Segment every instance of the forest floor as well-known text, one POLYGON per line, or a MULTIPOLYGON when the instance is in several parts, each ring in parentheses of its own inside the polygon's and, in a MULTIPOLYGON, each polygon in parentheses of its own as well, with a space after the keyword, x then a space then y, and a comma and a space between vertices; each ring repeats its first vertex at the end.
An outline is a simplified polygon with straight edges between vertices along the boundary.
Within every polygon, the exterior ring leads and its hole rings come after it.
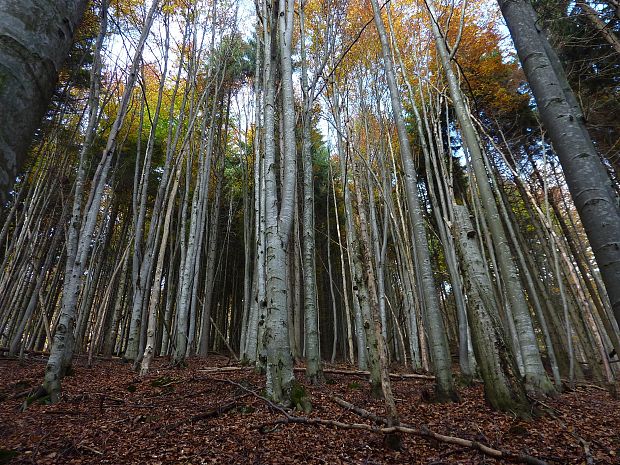
MULTIPOLYGON (((142 378, 119 360, 97 360, 90 369, 80 357, 74 364, 74 373, 64 379, 62 402, 52 405, 36 402, 23 412, 19 411, 28 393, 40 383, 44 375, 45 359, 34 356, 25 362, 0 358, 0 464, 72 464, 95 463, 109 464, 220 463, 243 464, 299 463, 326 464, 372 464, 395 463, 420 464, 458 464, 499 463, 475 450, 406 434, 400 452, 386 448, 382 435, 371 431, 342 429, 331 426, 304 424, 268 424, 285 418, 283 413, 248 391, 261 392, 265 378, 249 369, 230 371, 212 371, 212 367, 222 367, 229 361, 225 357, 213 356, 206 359, 191 359, 186 369, 168 368, 166 360, 156 359, 148 376, 142 378)), ((554 399, 547 399, 538 407, 544 412, 529 422, 493 411, 485 404, 482 385, 460 388, 461 403, 434 404, 424 400, 433 387, 433 380, 395 378, 392 384, 402 422, 419 428, 425 426, 435 432, 480 442, 495 448, 534 456, 549 463, 602 464, 620 463, 620 401, 611 399, 607 392, 591 386, 581 386, 554 399)), ((305 386, 313 407, 310 413, 297 412, 293 415, 335 420, 345 423, 372 423, 333 401, 336 396, 379 415, 384 413, 382 401, 370 398, 368 382, 362 377, 348 374, 329 374, 325 385, 305 386)), ((303 371, 296 375, 303 382, 303 371)))

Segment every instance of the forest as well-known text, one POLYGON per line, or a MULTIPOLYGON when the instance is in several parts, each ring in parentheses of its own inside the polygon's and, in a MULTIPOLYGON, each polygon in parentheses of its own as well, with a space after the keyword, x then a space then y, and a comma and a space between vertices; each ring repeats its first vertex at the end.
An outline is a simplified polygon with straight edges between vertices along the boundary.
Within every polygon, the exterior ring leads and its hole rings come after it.
POLYGON ((620 464, 620 1, 607 0, 0 0, 0 464, 417 463, 620 464))

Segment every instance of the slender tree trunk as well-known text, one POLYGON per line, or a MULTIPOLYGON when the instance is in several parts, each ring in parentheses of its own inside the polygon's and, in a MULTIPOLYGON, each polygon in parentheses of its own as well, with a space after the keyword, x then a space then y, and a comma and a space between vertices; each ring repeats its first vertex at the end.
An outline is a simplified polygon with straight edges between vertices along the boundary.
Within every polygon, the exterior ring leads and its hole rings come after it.
POLYGON ((264 149, 265 183, 266 292, 267 302, 265 326, 263 341, 266 349, 267 393, 276 402, 289 403, 294 378, 292 357, 288 330, 288 307, 291 303, 288 296, 287 261, 287 250, 294 217, 294 194, 296 187, 295 120, 292 74, 292 51, 293 7, 292 0, 280 0, 269 3, 263 2, 264 60, 263 66, 265 95, 264 100, 264 117, 265 145, 264 149), (282 177, 279 202, 276 171, 275 122, 275 79, 278 65, 275 50, 279 51, 280 60, 282 111, 281 115, 283 148, 280 158, 282 177))
POLYGON ((302 7, 300 11, 301 39, 301 77, 303 97, 302 128, 302 151, 301 155, 303 174, 303 264, 304 328, 305 342, 304 347, 307 365, 306 376, 313 385, 323 380, 321 361, 316 288, 315 238, 314 183, 311 140, 312 106, 312 91, 309 87, 307 65, 305 39, 304 9, 302 0, 302 7))
POLYGON ((446 41, 439 28, 438 19, 432 0, 427 2, 431 18, 431 26, 437 48, 448 83, 451 96, 466 148, 469 153, 484 214, 494 242, 499 268, 513 316, 522 357, 527 388, 534 392, 553 393, 554 389, 546 374, 542 362, 527 303, 517 269, 509 247, 508 241, 490 183, 477 135, 464 101, 457 77, 451 65, 451 57, 446 41))
POLYGON ((457 396, 454 385, 451 369, 451 360, 447 339, 431 266, 428 243, 422 210, 418 194, 417 181, 417 176, 403 115, 402 105, 396 81, 392 56, 378 2, 377 0, 371 0, 375 23, 382 46, 383 61, 391 99, 392 111, 397 128, 405 181, 405 187, 412 230, 412 241, 414 245, 418 268, 421 274, 420 279, 427 322, 437 381, 437 391, 438 399, 442 401, 455 400, 457 396))

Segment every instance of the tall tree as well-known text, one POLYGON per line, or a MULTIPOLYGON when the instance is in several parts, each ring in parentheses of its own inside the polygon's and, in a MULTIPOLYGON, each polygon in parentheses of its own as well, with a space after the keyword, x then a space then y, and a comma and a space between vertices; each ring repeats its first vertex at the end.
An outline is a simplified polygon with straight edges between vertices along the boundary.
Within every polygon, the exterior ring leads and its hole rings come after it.
POLYGON ((405 177, 405 189, 407 196, 412 233, 412 242, 415 248, 415 254, 420 275, 421 288, 428 326, 431 346, 437 379, 437 395, 442 400, 456 399, 456 395, 451 370, 451 361, 446 334, 432 271, 428 242, 418 191, 416 170, 404 119, 401 99, 396 80, 392 55, 380 9, 377 0, 371 0, 374 14, 374 19, 381 43, 384 67, 390 94, 392 111, 398 133, 400 151, 405 177))
POLYGON ((292 35, 294 24, 294 9, 293 0, 263 0, 262 8, 264 42, 263 85, 265 92, 263 108, 264 128, 264 165, 266 222, 265 227, 266 249, 266 313, 263 343, 266 349, 267 393, 277 402, 288 402, 294 378, 292 357, 288 330, 288 310, 291 300, 288 296, 287 251, 293 223, 297 169, 295 135, 295 113, 292 74, 292 35), (277 181, 275 111, 276 105, 280 107, 282 150, 280 154, 281 173, 280 188, 277 181), (281 81, 281 92, 279 106, 276 102, 276 77, 279 72, 281 81))
POLYGON ((0 201, 5 201, 9 189, 14 185, 16 173, 23 161, 33 135, 45 112, 57 81, 58 74, 72 46, 75 34, 88 1, 84 0, 66 0, 62 1, 42 0, 0 0, 0 93, 0 201))
POLYGON ((469 155, 482 208, 495 245, 499 269, 516 329, 519 346, 523 361, 523 370, 528 388, 535 392, 550 393, 554 391, 544 369, 525 295, 516 264, 509 247, 508 237, 504 228, 492 189, 491 180, 493 173, 486 168, 481 147, 455 72, 451 63, 454 53, 449 50, 448 45, 439 25, 439 17, 434 7, 434 3, 430 0, 426 3, 430 13, 431 27, 440 59, 448 82, 449 91, 453 102, 465 147, 469 155))
POLYGON ((525 73, 537 103, 538 110, 562 166, 567 184, 595 256, 609 297, 616 320, 620 323, 620 207, 616 193, 585 126, 583 114, 566 78, 558 57, 538 23, 536 14, 529 0, 497 0, 508 27, 525 73))

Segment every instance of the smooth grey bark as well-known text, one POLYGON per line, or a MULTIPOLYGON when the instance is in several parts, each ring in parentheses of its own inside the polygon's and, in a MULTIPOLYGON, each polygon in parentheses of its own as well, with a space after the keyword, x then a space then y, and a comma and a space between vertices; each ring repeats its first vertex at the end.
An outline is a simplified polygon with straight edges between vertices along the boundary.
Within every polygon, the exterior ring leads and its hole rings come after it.
POLYGON ((346 225, 345 232, 346 247, 351 278, 351 285, 352 289, 358 361, 359 370, 366 370, 368 365, 368 357, 362 315, 367 311, 363 308, 368 303, 366 287, 363 283, 360 261, 353 258, 354 252, 357 248, 357 234, 353 219, 353 212, 351 196, 351 191, 349 187, 348 154, 344 146, 340 109, 339 94, 336 86, 334 86, 334 102, 333 107, 337 141, 337 147, 344 201, 344 209, 346 225))
MULTIPOLYGON (((134 248, 132 258, 132 276, 134 295, 134 310, 138 310, 135 300, 140 302, 140 317, 147 303, 144 293, 149 283, 146 276, 141 276, 142 262, 145 258, 143 249, 144 229, 146 218, 148 186, 152 159, 155 143, 155 137, 161 110, 164 87, 167 75, 170 33, 168 21, 165 20, 166 32, 164 50, 164 66, 160 80, 156 105, 154 114, 151 120, 151 128, 148 139, 142 168, 140 174, 140 165, 138 161, 141 154, 139 149, 142 135, 142 129, 143 107, 141 112, 140 129, 138 133, 138 150, 136 161, 132 204, 133 214, 134 248)), ((126 356, 132 360, 137 357, 140 349, 138 341, 142 318, 131 317, 134 330, 130 332, 132 343, 126 356)), ((152 254, 146 254, 146 260, 152 260, 152 254)), ((143 98, 141 105, 144 106, 145 102, 143 98)), ((156 219, 158 215, 153 215, 156 219)))
POLYGON ((129 253, 126 253, 122 259, 122 267, 119 278, 118 280, 112 282, 116 290, 116 294, 113 305, 113 310, 111 314, 110 326, 105 333, 102 351, 104 356, 111 356, 114 350, 118 334, 118 330, 122 317, 122 309, 123 299, 125 294, 129 264, 129 253))
POLYGON ((347 335, 347 359, 352 366, 355 362, 355 356, 353 338, 353 333, 351 321, 352 317, 348 296, 348 292, 346 292, 348 285, 345 262, 340 223, 337 207, 337 202, 335 185, 332 174, 331 163, 329 164, 329 178, 332 180, 331 185, 331 191, 334 207, 334 213, 338 243, 342 282, 342 289, 344 290, 342 298, 344 305, 344 318, 346 323, 347 335))
MULTIPOLYGON (((201 259, 200 253, 201 249, 201 234, 204 227, 204 213, 207 207, 208 193, 208 183, 210 172, 214 135, 216 103, 219 85, 213 96, 214 100, 212 110, 209 118, 211 123, 207 143, 207 147, 201 146, 199 152, 197 181, 192 200, 190 218, 189 234, 185 254, 185 259, 181 268, 178 293, 177 312, 177 330, 176 347, 173 359, 175 365, 183 364, 188 351, 191 335, 189 331, 193 289, 197 279, 195 266, 201 259)), ((205 116, 201 140, 204 140, 204 133, 206 129, 207 118, 205 116)))
POLYGON ((447 81, 454 108, 460 127, 465 147, 470 156, 484 216, 487 222, 495 248, 501 278, 504 284, 508 303, 513 316, 523 362, 523 369, 528 389, 535 392, 550 393, 554 392, 553 386, 549 380, 543 366, 526 299, 516 265, 509 247, 507 234, 504 229, 489 178, 493 174, 486 169, 480 144, 461 91, 459 83, 451 64, 451 56, 445 39, 439 27, 437 14, 434 8, 432 0, 428 0, 427 5, 431 19, 431 28, 447 81))
POLYGON ((143 355, 140 370, 140 375, 143 376, 147 374, 149 369, 151 360, 155 354, 155 335, 157 319, 157 311, 162 282, 164 262, 170 229, 170 225, 172 217, 172 211, 175 204, 175 200, 179 185, 180 170, 178 170, 172 181, 172 186, 166 200, 167 204, 159 250, 151 292, 149 297, 148 312, 147 335, 144 354, 143 355))
POLYGON ((73 44, 74 36, 88 1, 84 0, 0 0, 0 202, 5 202, 9 190, 14 184, 17 171, 23 163, 33 135, 45 112, 57 81, 58 74, 73 44))
POLYGON ((377 0, 371 0, 374 14, 374 20, 382 46, 383 62, 390 95, 392 111, 398 133, 399 144, 404 174, 404 181, 412 232, 412 241, 414 245, 417 264, 420 272, 420 280, 431 347, 437 382, 436 386, 438 398, 443 401, 457 399, 451 369, 451 361, 446 333, 439 303, 432 270, 425 225, 417 187, 417 176, 404 119, 402 105, 395 75, 393 60, 379 5, 377 0))
POLYGON ((304 330, 305 340, 304 348, 306 356, 306 377, 313 383, 321 382, 323 378, 321 364, 316 287, 315 238, 314 179, 311 141, 312 97, 313 91, 310 87, 308 80, 308 65, 306 55, 304 1, 300 10, 301 52, 301 81, 303 97, 302 128, 302 148, 301 153, 303 177, 303 233, 302 237, 303 261, 304 330))
MULTIPOLYGON (((264 280, 260 279, 264 276, 264 191, 263 187, 264 181, 263 170, 264 166, 262 158, 263 153, 261 136, 262 130, 262 111, 261 66, 263 54, 261 48, 261 36, 257 33, 255 52, 256 56, 254 89, 254 115, 255 127, 253 141, 253 153, 254 157, 253 171, 254 217, 255 249, 251 297, 247 325, 240 352, 241 357, 243 361, 257 361, 257 354, 260 308, 262 308, 262 300, 264 285, 264 280)), ((260 21, 257 21, 256 30, 260 30, 260 21)))
MULTIPOLYGON (((514 227, 515 222, 513 221, 514 215, 509 206, 504 190, 500 187, 500 183, 495 175, 495 171, 485 150, 480 150, 489 176, 493 181, 491 184, 499 203, 499 212, 503 218, 503 222, 506 228, 507 236, 514 245, 514 251, 517 259, 521 267, 520 272, 523 282, 527 285, 528 296, 543 334, 556 388, 560 391, 562 384, 554 346, 552 342, 548 324, 532 277, 523 251, 519 245, 519 237, 522 233, 514 227)), ((495 146, 496 149, 507 164, 507 161, 499 148, 495 146)), ((513 171, 513 175, 516 181, 518 178, 518 174, 513 171)), ((556 253, 553 245, 553 250, 552 255, 556 253)), ((562 282, 558 285, 562 288, 562 282)), ((514 182, 518 184, 519 180, 514 182)), ((473 115, 470 116, 474 119, 473 115)))
POLYGON ((138 63, 147 32, 143 32, 143 36, 133 61, 127 85, 98 167, 94 175, 88 199, 82 213, 83 190, 86 166, 86 153, 91 147, 98 118, 99 99, 100 93, 101 50, 107 27, 107 2, 104 2, 100 11, 101 19, 100 31, 95 44, 89 100, 89 118, 85 137, 80 154, 72 211, 66 242, 67 253, 63 286, 62 306, 47 365, 43 388, 51 397, 52 401, 58 401, 61 381, 72 359, 74 346, 74 332, 77 308, 77 301, 80 291, 82 276, 91 251, 90 247, 101 203, 103 190, 110 168, 112 155, 116 147, 117 137, 127 112, 131 91, 135 82, 138 63))
POLYGON ((536 22, 536 15, 529 0, 497 0, 507 24, 526 76, 536 100, 539 113, 561 163, 568 186, 601 272, 616 320, 620 323, 620 209, 613 185, 600 159, 585 127, 582 113, 575 105, 576 99, 565 79, 556 54, 550 46, 543 32, 536 22))
MULTIPOLYGON (((332 343, 331 363, 333 364, 335 361, 337 353, 338 339, 338 315, 334 287, 331 252, 331 238, 330 233, 331 229, 330 212, 331 182, 331 177, 328 177, 327 193, 326 198, 326 228, 328 232, 327 249, 327 268, 329 284, 330 296, 332 311, 333 338, 332 343)), ((348 340, 352 342, 350 338, 350 333, 347 333, 348 340)), ((350 325, 350 321, 346 323, 350 325)))
POLYGON ((218 245, 221 246, 218 242, 221 202, 224 173, 224 154, 220 154, 220 161, 216 162, 220 165, 214 201, 210 221, 210 230, 208 236, 208 247, 206 261, 206 271, 202 321, 201 322, 201 333, 199 349, 199 355, 207 357, 210 346, 211 314, 212 309, 217 259, 218 245))
POLYGON ((476 231, 469 217, 469 212, 466 206, 454 205, 454 232, 461 258, 461 262, 465 272, 467 294, 469 298, 467 308, 476 359, 484 382, 485 395, 491 406, 499 410, 515 412, 521 415, 529 415, 529 405, 516 361, 509 344, 506 344, 505 335, 500 323, 499 312, 493 297, 492 284, 485 270, 486 264, 479 249, 476 231))
MULTIPOLYGON (((145 309, 145 298, 151 279, 152 268, 155 257, 159 235, 159 230, 162 225, 161 220, 165 192, 172 169, 173 151, 178 148, 180 161, 185 156, 190 159, 186 152, 187 142, 187 133, 179 148, 178 144, 182 133, 183 126, 180 122, 175 125, 170 123, 168 127, 166 158, 162 175, 153 207, 149 224, 149 228, 141 257, 138 270, 132 270, 132 298, 128 342, 124 357, 129 360, 136 360, 141 354, 140 346, 142 319, 145 309)), ((185 60, 186 42, 191 31, 190 22, 187 19, 182 42, 181 57, 171 98, 171 103, 167 121, 174 121, 175 104, 181 81, 181 73, 184 68, 185 60)), ((187 113, 185 113, 190 94, 194 93, 194 79, 184 92, 178 115, 179 120, 187 113)), ((190 120, 187 130, 189 135, 195 123, 196 115, 190 113, 190 120)), ((191 73, 193 63, 190 58, 189 68, 191 73)))
MULTIPOLYGON (((61 228, 58 227, 46 256, 45 261, 38 274, 36 280, 36 284, 32 292, 27 308, 18 324, 9 347, 9 355, 16 356, 20 347, 25 346, 25 340, 22 340, 27 322, 31 319, 34 311, 39 300, 39 295, 45 280, 45 278, 58 252, 57 249, 61 234, 60 235, 61 228)), ((35 270, 40 267, 35 266, 35 270)))
POLYGON ((293 224, 297 168, 295 150, 295 116, 292 71, 292 38, 294 11, 292 0, 276 0, 262 3, 264 43, 264 57, 263 70, 265 95, 263 107, 264 131, 265 223, 265 253, 266 299, 265 326, 262 341, 266 350, 266 387, 268 395, 276 402, 288 403, 294 378, 292 357, 288 330, 288 306, 292 304, 288 295, 287 262, 287 248, 293 224), (281 115, 282 129, 280 134, 283 149, 280 157, 281 169, 281 188, 278 189, 277 177, 275 127, 276 107, 275 82, 278 67, 281 75, 281 115), (278 50, 280 61, 276 59, 278 50))
MULTIPOLYGON (((368 352, 373 385, 372 390, 373 394, 382 394, 386 405, 388 426, 399 425, 399 420, 389 376, 388 351, 384 337, 381 322, 380 307, 376 285, 376 279, 373 267, 372 248, 370 242, 370 235, 368 231, 366 213, 362 196, 362 186, 360 182, 356 187, 356 196, 360 227, 360 238, 361 260, 365 267, 365 277, 368 290, 370 311, 368 315, 364 315, 364 326, 369 348, 368 352), (376 380, 373 371, 379 371, 379 385, 375 384, 376 380)), ((400 439, 398 435, 388 435, 388 440, 393 446, 400 445, 400 439)), ((374 195, 370 191, 368 195, 374 195)), ((358 181, 360 176, 358 171, 358 181)))
MULTIPOLYGON (((457 314, 458 322, 459 346, 459 363, 462 375, 467 378, 472 378, 474 374, 473 364, 475 365, 468 341, 470 340, 465 302, 461 277, 453 239, 446 222, 451 218, 451 206, 453 202, 454 192, 451 173, 447 172, 443 159, 445 155, 441 139, 437 144, 429 143, 434 139, 430 130, 427 116, 426 103, 421 103, 424 116, 423 120, 417 104, 412 86, 406 74, 402 73, 408 91, 417 131, 428 172, 433 167, 432 172, 434 176, 428 176, 429 192, 433 213, 437 222, 440 239, 444 249, 445 260, 450 276, 457 314), (439 195, 437 199, 434 177, 436 179, 439 195)), ((390 9, 388 9, 388 21, 395 55, 398 59, 401 69, 405 69, 397 42, 393 37, 393 29, 391 19, 390 9)), ((420 81, 418 87, 418 94, 423 97, 420 81)))

